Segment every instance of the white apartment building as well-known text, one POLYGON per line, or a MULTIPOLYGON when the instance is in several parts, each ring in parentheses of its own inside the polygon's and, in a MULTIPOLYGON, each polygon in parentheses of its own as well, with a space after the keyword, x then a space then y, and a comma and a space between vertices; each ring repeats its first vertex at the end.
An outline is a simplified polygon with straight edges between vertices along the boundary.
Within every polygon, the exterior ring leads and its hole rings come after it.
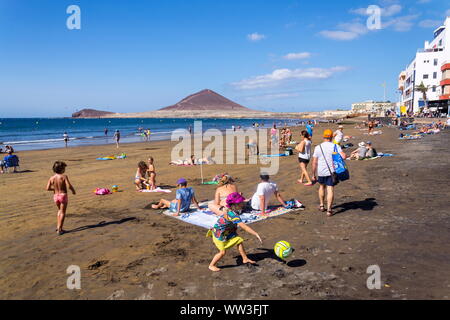
POLYGON ((415 57, 405 70, 400 73, 399 78, 400 106, 405 107, 408 112, 418 112, 425 107, 425 102, 423 99, 423 94, 414 89, 422 83, 428 87, 427 98, 429 110, 434 111, 441 110, 446 108, 448 113, 450 89, 450 17, 447 17, 443 26, 441 26, 434 31, 434 39, 431 41, 426 41, 423 49, 418 50, 415 57))
POLYGON ((370 100, 364 102, 354 103, 352 104, 352 108, 351 112, 354 113, 370 114, 378 116, 385 116, 388 111, 395 110, 397 106, 397 104, 396 103, 386 102, 378 102, 370 100))

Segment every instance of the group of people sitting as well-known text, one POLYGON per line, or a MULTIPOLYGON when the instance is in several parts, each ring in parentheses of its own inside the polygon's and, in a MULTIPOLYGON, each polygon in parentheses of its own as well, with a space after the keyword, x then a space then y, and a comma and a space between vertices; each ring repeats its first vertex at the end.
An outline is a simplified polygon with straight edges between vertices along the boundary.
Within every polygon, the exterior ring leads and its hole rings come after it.
MULTIPOLYGON (((275 197, 281 205, 288 209, 294 206, 291 202, 287 203, 282 197, 276 184, 270 181, 269 175, 260 175, 261 182, 258 184, 256 192, 251 199, 245 199, 246 206, 241 210, 256 211, 263 215, 269 213, 268 205, 272 197, 275 197)), ((195 192, 193 188, 189 187, 186 179, 183 178, 178 180, 177 185, 178 188, 175 199, 171 201, 162 198, 158 203, 152 205, 152 209, 168 209, 172 212, 174 216, 178 216, 189 211, 192 203, 200 210, 202 210, 195 196, 195 192)), ((220 181, 213 201, 209 203, 208 208, 217 215, 221 217, 227 209, 227 198, 232 194, 237 193, 243 195, 239 191, 234 179, 229 175, 225 174, 220 181)))
POLYGON ((422 126, 419 130, 419 133, 424 134, 437 134, 439 133, 446 128, 446 124, 441 121, 439 121, 439 122, 428 125, 426 125, 422 126))
POLYGON ((283 148, 284 148, 288 146, 292 143, 292 132, 290 128, 283 128, 280 133, 280 147, 283 148))
POLYGON ((145 189, 150 190, 157 190, 156 181, 156 171, 154 163, 154 158, 150 156, 147 163, 143 161, 138 163, 138 167, 135 178, 135 185, 138 192, 145 189))
POLYGON ((0 160, 0 173, 4 173, 6 171, 10 172, 9 171, 10 168, 13 168, 13 172, 16 173, 17 171, 17 167, 19 167, 19 160, 18 156, 14 154, 14 150, 12 146, 6 144, 4 152, 1 147, 0 149, 0 153, 4 153, 3 152, 7 154, 3 159, 4 160, 0 160))
POLYGON ((350 156, 350 160, 361 160, 375 158, 379 155, 378 154, 375 148, 373 148, 372 142, 368 141, 367 143, 363 142, 359 143, 358 148, 354 151, 352 152, 350 156))

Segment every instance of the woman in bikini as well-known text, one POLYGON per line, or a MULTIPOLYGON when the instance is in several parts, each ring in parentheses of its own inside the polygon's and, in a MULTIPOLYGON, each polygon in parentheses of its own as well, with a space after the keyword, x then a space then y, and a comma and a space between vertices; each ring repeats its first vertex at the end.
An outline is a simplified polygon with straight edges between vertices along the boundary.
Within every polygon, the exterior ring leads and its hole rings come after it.
POLYGON ((135 178, 135 183, 137 191, 140 191, 144 189, 147 182, 146 176, 149 168, 148 169, 148 165, 143 161, 141 161, 140 163, 139 161, 138 167, 135 178))
POLYGON ((233 193, 238 193, 238 189, 236 185, 233 183, 235 182, 233 178, 232 177, 228 175, 224 175, 220 181, 219 182, 219 186, 216 190, 215 197, 214 201, 209 204, 209 209, 214 212, 222 210, 227 205, 226 200, 229 195, 233 193))
POLYGON ((156 185, 156 171, 154 163, 154 159, 153 157, 149 157, 148 162, 148 168, 147 172, 149 177, 148 181, 150 188, 150 190, 154 190, 157 188, 156 185))

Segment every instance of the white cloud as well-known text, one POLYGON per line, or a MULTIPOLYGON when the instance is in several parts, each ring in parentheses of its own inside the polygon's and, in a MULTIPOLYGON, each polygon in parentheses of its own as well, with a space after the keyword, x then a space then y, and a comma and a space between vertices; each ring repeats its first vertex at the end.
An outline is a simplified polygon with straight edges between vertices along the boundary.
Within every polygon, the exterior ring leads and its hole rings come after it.
POLYGON ((355 33, 351 32, 343 31, 335 31, 325 30, 318 33, 325 37, 330 39, 342 41, 347 41, 356 39, 359 35, 355 33))
POLYGON ((266 38, 266 36, 262 34, 260 34, 256 32, 252 34, 249 34, 247 37, 250 41, 255 42, 261 41, 262 40, 266 38))
POLYGON ((360 36, 365 34, 369 31, 366 26, 358 22, 352 22, 350 23, 343 23, 338 25, 337 28, 339 30, 325 30, 320 32, 321 35, 327 38, 335 40, 344 41, 354 40, 360 36))
POLYGON ((299 97, 301 95, 298 93, 267 93, 269 94, 265 94, 259 95, 246 97, 245 100, 250 101, 270 100, 288 99, 291 98, 299 97))
POLYGON ((442 23, 442 21, 440 20, 434 20, 426 19, 428 20, 423 20, 419 22, 419 26, 423 28, 435 28, 439 27, 442 23))
POLYGON ((306 59, 310 57, 311 57, 311 53, 307 52, 302 52, 300 53, 290 53, 284 56, 283 58, 287 60, 293 60, 306 59))
MULTIPOLYGON (((381 9, 381 15, 387 17, 393 16, 401 12, 403 8, 402 9, 402 5, 394 4, 383 8, 379 8, 381 9)), ((367 11, 367 8, 360 8, 356 9, 351 9, 350 12, 351 13, 364 16, 368 16, 372 13, 369 14, 367 11)))
POLYGON ((446 16, 450 16, 450 9, 446 11, 446 16))
MULTIPOLYGON (((381 21, 382 23, 382 29, 390 28, 391 29, 398 32, 405 32, 410 30, 414 25, 414 21, 420 16, 419 14, 398 16, 398 14, 403 10, 402 6, 393 1, 385 1, 386 6, 384 8, 380 8, 382 17, 381 21)), ((334 30, 325 30, 320 32, 319 34, 327 38, 340 41, 348 41, 356 39, 361 36, 367 34, 369 31, 367 25, 360 22, 357 19, 352 22, 339 24, 334 30)), ((368 16, 367 8, 360 8, 356 9, 351 9, 350 12, 357 15, 368 16)), ((426 23, 430 24, 430 21, 422 23, 425 25, 426 23)))
POLYGON ((263 88, 274 87, 280 84, 285 81, 295 79, 325 79, 329 78, 336 73, 348 70, 348 68, 346 67, 337 66, 332 68, 318 68, 296 69, 278 69, 269 74, 254 77, 237 82, 231 84, 236 88, 243 90, 263 88))
POLYGON ((396 4, 383 8, 381 10, 382 15, 388 17, 395 15, 398 13, 400 13, 402 10, 402 6, 396 4))
POLYGON ((384 28, 393 28, 394 31, 401 32, 405 32, 410 30, 413 26, 414 25, 413 20, 415 20, 420 16, 418 15, 410 15, 406 16, 403 16, 391 19, 386 22, 383 21, 382 26, 384 28))

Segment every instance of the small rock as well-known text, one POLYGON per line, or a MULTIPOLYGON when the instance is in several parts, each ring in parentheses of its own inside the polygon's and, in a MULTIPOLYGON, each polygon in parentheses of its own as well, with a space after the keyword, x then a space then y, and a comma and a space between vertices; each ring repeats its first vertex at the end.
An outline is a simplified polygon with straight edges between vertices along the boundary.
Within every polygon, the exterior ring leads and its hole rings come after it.
POLYGON ((285 277, 286 277, 286 273, 282 270, 280 269, 276 271, 273 274, 273 276, 278 277, 276 278, 281 279, 285 277))
POLYGON ((116 300, 124 297, 125 295, 125 293, 123 289, 119 290, 118 290, 114 292, 113 293, 113 294, 108 297, 107 300, 116 300))
POLYGON ((353 270, 353 268, 351 267, 343 267, 342 270, 344 272, 349 272, 353 270))

